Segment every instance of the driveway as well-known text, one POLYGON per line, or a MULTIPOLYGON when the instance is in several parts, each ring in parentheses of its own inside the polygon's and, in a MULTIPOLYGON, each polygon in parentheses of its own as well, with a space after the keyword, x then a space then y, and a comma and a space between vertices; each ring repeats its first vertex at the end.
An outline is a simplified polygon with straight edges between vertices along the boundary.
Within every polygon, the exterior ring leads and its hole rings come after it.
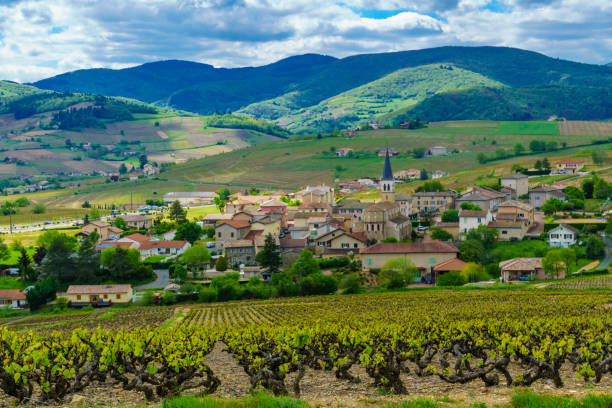
POLYGON ((164 288, 170 283, 169 270, 167 269, 160 270, 154 270, 155 275, 158 276, 156 280, 150 283, 134 287, 135 290, 139 290, 159 288, 164 288))

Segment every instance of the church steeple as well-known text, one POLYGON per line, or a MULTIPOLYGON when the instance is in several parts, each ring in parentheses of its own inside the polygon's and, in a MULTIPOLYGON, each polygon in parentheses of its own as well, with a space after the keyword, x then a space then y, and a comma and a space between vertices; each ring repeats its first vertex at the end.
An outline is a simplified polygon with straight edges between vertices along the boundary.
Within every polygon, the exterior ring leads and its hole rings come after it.
POLYGON ((389 148, 386 149, 385 161, 380 186, 382 198, 383 201, 389 201, 394 202, 395 198, 395 191, 394 186, 395 184, 392 170, 390 161, 389 148))

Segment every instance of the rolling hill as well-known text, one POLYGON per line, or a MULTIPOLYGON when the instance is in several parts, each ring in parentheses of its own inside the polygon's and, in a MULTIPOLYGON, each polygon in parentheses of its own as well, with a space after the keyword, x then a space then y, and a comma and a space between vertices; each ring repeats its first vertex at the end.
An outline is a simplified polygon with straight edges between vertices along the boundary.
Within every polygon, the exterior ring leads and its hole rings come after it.
POLYGON ((593 109, 601 100, 601 95, 612 88, 612 67, 584 64, 552 58, 535 52, 503 47, 440 47, 413 51, 356 55, 340 59, 314 54, 295 56, 265 66, 225 69, 188 61, 161 61, 121 70, 99 69, 81 70, 42 80, 33 85, 41 88, 67 92, 81 92, 128 97, 159 105, 205 114, 219 112, 238 111, 258 119, 272 119, 278 123, 303 132, 328 130, 338 127, 352 126, 363 120, 397 119, 402 115, 416 117, 417 112, 424 118, 438 118, 426 101, 435 96, 434 102, 443 100, 441 95, 449 94, 447 98, 469 99, 471 104, 482 96, 481 108, 488 112, 496 112, 494 116, 485 116, 473 110, 458 109, 447 113, 449 117, 499 119, 510 120, 515 117, 543 119, 552 114, 561 116, 563 112, 572 111, 576 120, 589 118, 606 119, 612 117, 610 109, 593 109), (580 108, 574 107, 570 97, 561 99, 564 103, 551 99, 560 95, 583 96, 593 104, 582 104, 580 108), (435 66, 453 66, 453 71, 442 77, 435 66), (502 86, 520 91, 500 91, 502 86), (554 92, 541 87, 559 88, 554 92), (381 93, 382 84, 389 88, 381 93), (304 118, 314 112, 316 117, 304 118), (444 85, 436 84, 442 78, 444 85), (370 96, 368 89, 376 91, 370 96))

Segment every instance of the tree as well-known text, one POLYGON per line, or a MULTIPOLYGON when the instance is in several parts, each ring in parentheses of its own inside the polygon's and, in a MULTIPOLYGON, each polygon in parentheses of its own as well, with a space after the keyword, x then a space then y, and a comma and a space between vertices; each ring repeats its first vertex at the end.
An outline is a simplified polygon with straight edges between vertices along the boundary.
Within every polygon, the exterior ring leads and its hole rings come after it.
POLYGON ((56 230, 47 230, 40 235, 35 243, 39 247, 44 247, 48 252, 50 248, 52 243, 57 240, 63 241, 67 247, 72 251, 76 246, 77 241, 76 237, 65 234, 56 230))
POLYGON ((517 156, 521 155, 525 152, 525 148, 522 144, 518 143, 517 142, 514 146, 513 150, 515 155, 517 156))
POLYGON ((119 168, 119 173, 123 175, 124 174, 126 174, 128 170, 126 165, 124 164, 126 163, 121 163, 120 167, 119 168))
POLYGON ((599 165, 604 163, 608 161, 605 151, 597 150, 592 152, 592 159, 594 163, 599 165))
POLYGON ((34 285, 34 288, 31 288, 26 294, 26 299, 31 311, 39 309, 43 305, 44 305, 50 300, 54 299, 57 291, 59 290, 60 284, 56 278, 51 275, 44 280, 34 285))
POLYGON ((27 207, 29 204, 30 206, 30 201, 26 198, 24 197, 18 198, 20 199, 15 200, 15 205, 18 207, 27 207))
POLYGON ((95 276, 100 270, 100 255, 95 247, 99 237, 98 233, 92 232, 86 239, 82 241, 78 251, 77 252, 77 275, 76 280, 81 283, 90 283, 94 281, 95 276))
POLYGON ((546 158, 545 157, 542 161, 542 166, 546 171, 550 171, 551 167, 549 160, 546 158))
POLYGON ((129 229, 128 228, 128 226, 124 218, 118 216, 113 220, 112 225, 113 226, 120 229, 125 230, 129 229))
POLYGON ((477 205, 470 202, 462 202, 460 206, 461 209, 464 210, 469 210, 482 211, 481 207, 480 207, 477 205))
POLYGON ((459 258, 466 262, 482 262, 485 249, 481 241, 477 239, 467 239, 459 244, 459 258))
POLYGON ((593 197, 599 199, 605 199, 609 198, 612 194, 612 190, 609 185, 605 180, 601 178, 597 178, 594 184, 593 191, 593 197))
POLYGON ((558 250, 550 250, 542 260, 542 266, 545 272, 550 279, 557 278, 559 277, 561 273, 566 267, 560 251, 558 250))
POLYGON ((479 240, 482 244, 485 249, 491 249, 494 243, 498 237, 498 229, 490 228, 485 225, 479 225, 478 228, 469 230, 466 235, 466 240, 473 239, 479 240))
POLYGON ((82 208, 91 208, 91 205, 89 201, 85 201, 84 203, 83 201, 82 208))
POLYGON ((89 217, 90 221, 96 221, 101 219, 101 216, 99 210, 95 208, 92 208, 89 213, 89 217))
POLYGON ((180 283, 184 282, 187 278, 187 271, 185 267, 182 265, 178 263, 174 264, 172 268, 172 272, 173 278, 175 282, 180 283))
POLYGON ((16 208, 17 208, 16 204, 13 202, 7 200, 2 204, 1 209, 3 215, 5 215, 16 214, 17 212, 16 208))
POLYGON ((535 168, 540 171, 542 171, 543 168, 542 161, 538 159, 539 160, 536 160, 535 164, 535 168))
POLYGON ((194 222, 183 222, 178 225, 174 238, 176 240, 185 240, 193 244, 198 240, 199 240, 203 233, 202 229, 199 225, 194 222))
POLYGON ((343 289, 343 294, 354 294, 362 292, 362 277, 357 273, 351 273, 344 276, 339 285, 340 288, 343 289))
POLYGON ((427 181, 421 186, 416 189, 416 192, 440 192, 445 191, 445 188, 440 181, 436 180, 431 180, 433 181, 427 181))
POLYGON ((320 269, 319 265, 317 261, 310 250, 304 249, 300 254, 295 262, 286 272, 289 277, 295 280, 298 280, 306 276, 316 273, 320 273, 320 269))
POLYGON ((575 251, 571 248, 562 248, 558 250, 560 254, 560 257, 564 264, 565 270, 565 276, 569 276, 570 267, 576 264, 576 255, 575 251))
POLYGON ((141 170, 142 170, 147 163, 148 161, 147 156, 144 154, 143 154, 139 156, 139 166, 141 170))
POLYGON ((190 266, 196 270, 196 271, 203 267, 206 263, 210 261, 211 256, 207 248, 203 245, 194 245, 189 248, 181 255, 181 259, 185 264, 190 266))
POLYGON ((600 258, 604 255, 604 251, 605 245, 596 235, 591 235, 587 240, 585 247, 586 253, 587 258, 592 259, 596 259, 600 258))
POLYGON ((424 147, 416 147, 412 149, 412 153, 415 158, 423 158, 425 154, 426 150, 426 148, 424 147))
POLYGON ((414 263, 408 257, 402 257, 400 258, 391 259, 382 266, 380 274, 381 282, 385 287, 390 289, 395 288, 400 288, 414 282, 416 277, 418 276, 418 270, 414 263))
POLYGON ((449 241, 453 239, 453 238, 452 234, 440 228, 432 228, 431 231, 431 235, 432 239, 444 241, 449 241))
POLYGON ((444 212, 441 218, 442 222, 459 222, 459 211, 455 209, 450 209, 445 211, 444 212))
POLYGON ((227 271, 228 267, 228 265, 227 261, 224 256, 219 256, 219 257, 216 262, 215 267, 216 271, 222 272, 227 271))
POLYGON ((216 191, 216 192, 218 195, 219 199, 223 200, 224 201, 228 201, 230 197, 231 193, 231 191, 227 188, 223 188, 216 191))
POLYGON ((33 259, 36 264, 40 266, 47 252, 45 248, 46 247, 40 246, 38 247, 37 247, 35 252, 33 256, 33 259))
POLYGON ((422 169, 420 173, 420 180, 427 180, 429 177, 428 173, 426 169, 422 169))
POLYGON ((280 254, 279 247, 276 242, 273 236, 269 232, 265 239, 264 246, 262 250, 256 254, 255 260, 261 267, 266 268, 272 273, 278 272, 279 268, 282 264, 282 260, 280 254))
POLYGON ((553 215, 557 212, 561 210, 563 206, 563 202, 560 200, 556 198, 552 197, 547 200, 545 204, 542 205, 542 210, 545 214, 546 215, 553 215))
POLYGON ((0 261, 9 257, 10 253, 8 246, 4 243, 3 239, 0 236, 0 261))
POLYGON ((74 281, 77 273, 77 269, 76 260, 73 256, 73 244, 68 240, 58 234, 48 245, 46 257, 42 265, 43 272, 47 275, 56 277, 61 282, 65 283, 74 281))
POLYGON ((101 263, 108 272, 111 278, 118 281, 142 280, 150 278, 153 273, 151 267, 140 262, 140 252, 135 249, 126 249, 118 247, 112 247, 104 250, 101 255, 101 263))
POLYGON ((46 212, 46 208, 42 203, 38 203, 34 205, 32 209, 32 213, 37 214, 42 214, 46 212))
POLYGON ((488 159, 485 153, 481 152, 479 152, 476 158, 478 162, 478 163, 483 164, 487 162, 488 160, 488 159))
POLYGON ((568 186, 563 190, 564 192, 567 196, 569 200, 584 200, 585 196, 584 192, 580 189, 576 187, 572 186, 568 186))
MULTIPOLYGON (((239 273, 231 272, 214 278, 213 279, 210 286, 216 290, 218 300, 221 301, 236 300, 240 298, 241 294, 241 289, 239 283, 240 278, 239 273)), ((218 258, 221 259, 222 257, 218 258)))
POLYGON ((545 142, 540 141, 536 140, 532 140, 529 145, 530 150, 533 152, 541 152, 545 151, 546 147, 546 146, 545 142))
POLYGON ((486 274, 481 264, 472 262, 468 262, 464 268, 461 273, 466 282, 478 282, 488 280, 491 278, 486 274))
POLYGON ((466 282, 463 276, 460 271, 450 271, 438 276, 437 281, 437 286, 463 286, 466 282))
POLYGON ((594 184, 595 184, 593 179, 591 178, 592 179, 587 179, 582 182, 581 186, 584 193, 584 195, 585 199, 589 199, 593 198, 594 184))
POLYGON ((24 281, 29 282, 35 282, 38 277, 38 270, 32 266, 32 262, 25 248, 21 246, 21 253, 18 259, 18 267, 20 275, 24 281))
POLYGON ((168 218, 178 224, 179 224, 183 223, 187 221, 186 215, 186 211, 183 208, 178 200, 175 200, 172 204, 169 211, 168 218))

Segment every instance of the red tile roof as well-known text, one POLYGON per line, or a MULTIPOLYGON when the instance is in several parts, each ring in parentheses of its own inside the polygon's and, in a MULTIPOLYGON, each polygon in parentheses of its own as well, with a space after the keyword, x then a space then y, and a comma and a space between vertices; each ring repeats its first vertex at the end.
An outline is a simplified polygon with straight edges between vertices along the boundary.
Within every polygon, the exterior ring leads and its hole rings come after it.
POLYGON ((466 262, 463 261, 457 258, 453 258, 451 259, 446 261, 439 264, 434 267, 434 271, 462 271, 466 265, 466 262))
POLYGON ((181 241, 149 241, 142 243, 139 249, 141 250, 145 249, 158 248, 181 248, 185 246, 189 241, 179 240, 181 241))
POLYGON ((150 241, 150 238, 144 235, 139 233, 134 233, 136 234, 131 234, 124 237, 122 238, 127 238, 134 241, 142 243, 143 242, 150 241))
POLYGON ((217 222, 217 226, 225 225, 226 224, 236 229, 250 228, 250 224, 248 221, 240 220, 221 220, 217 222))
POLYGON ((26 297, 25 293, 20 290, 16 289, 8 289, 4 290, 0 290, 0 299, 20 300, 24 300, 27 298, 26 297))
POLYGON ((452 244, 436 240, 429 241, 425 241, 409 243, 379 243, 366 248, 361 249, 359 253, 366 254, 386 254, 423 253, 457 253, 458 249, 452 244))
POLYGON ((67 294, 94 294, 125 293, 131 291, 131 285, 127 284, 117 284, 115 285, 70 285, 66 293, 67 294))

